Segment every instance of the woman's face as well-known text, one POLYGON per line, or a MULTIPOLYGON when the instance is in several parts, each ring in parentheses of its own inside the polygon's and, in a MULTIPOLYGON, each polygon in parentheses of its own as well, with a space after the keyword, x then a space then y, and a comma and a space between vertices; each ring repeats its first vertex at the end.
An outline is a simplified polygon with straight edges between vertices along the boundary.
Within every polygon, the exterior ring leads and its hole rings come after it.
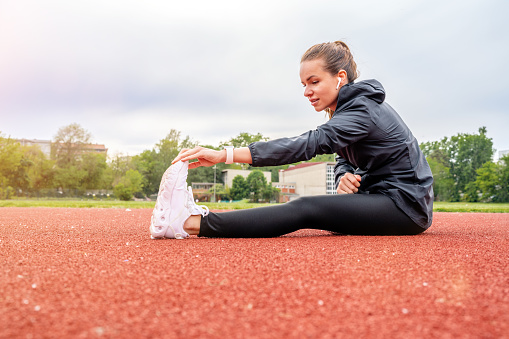
MULTIPOLYGON (((300 79, 305 89, 304 94, 308 99, 316 111, 322 111, 327 108, 330 108, 333 112, 336 108, 338 95, 338 89, 336 89, 338 82, 338 75, 332 75, 324 69, 324 63, 322 59, 316 59, 302 62, 300 66, 300 79)), ((341 83, 343 85, 344 78, 341 83)))

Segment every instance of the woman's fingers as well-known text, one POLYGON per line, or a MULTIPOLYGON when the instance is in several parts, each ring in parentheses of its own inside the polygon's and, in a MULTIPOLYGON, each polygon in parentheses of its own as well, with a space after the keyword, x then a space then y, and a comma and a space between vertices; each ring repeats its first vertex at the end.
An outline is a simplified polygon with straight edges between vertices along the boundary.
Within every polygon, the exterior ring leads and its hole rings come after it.
POLYGON ((338 187, 337 192, 339 194, 349 194, 343 190, 342 189, 338 187))
POLYGON ((187 152, 182 154, 181 161, 187 161, 195 159, 200 159, 202 155, 201 153, 202 153, 201 151, 197 151, 195 152, 187 152))
POLYGON ((340 180, 340 182, 337 189, 338 194, 350 194, 357 193, 360 186, 361 177, 358 175, 354 175, 351 173, 346 173, 340 180))
POLYGON ((188 168, 189 169, 190 169, 196 168, 201 166, 203 165, 199 162, 201 161, 195 161, 197 162, 193 162, 189 163, 188 168))
POLYGON ((205 166, 207 167, 212 166, 217 163, 222 161, 221 159, 220 152, 198 146, 196 148, 181 151, 177 157, 172 161, 172 165, 173 164, 179 161, 185 161, 198 160, 195 162, 189 163, 189 169, 205 166))
MULTIPOLYGON (((351 194, 355 193, 354 188, 349 186, 348 184, 342 183, 344 184, 340 184, 339 187, 338 187, 341 192, 340 194, 351 194)), ((338 192, 339 194, 339 191, 338 192)))
POLYGON ((199 152, 201 149, 202 148, 198 146, 192 149, 182 149, 179 153, 177 157, 172 161, 172 164, 182 160, 182 161, 186 161, 190 159, 194 159, 192 156, 199 152))
POLYGON ((188 148, 184 148, 180 150, 182 151, 179 152, 179 155, 189 150, 188 148))

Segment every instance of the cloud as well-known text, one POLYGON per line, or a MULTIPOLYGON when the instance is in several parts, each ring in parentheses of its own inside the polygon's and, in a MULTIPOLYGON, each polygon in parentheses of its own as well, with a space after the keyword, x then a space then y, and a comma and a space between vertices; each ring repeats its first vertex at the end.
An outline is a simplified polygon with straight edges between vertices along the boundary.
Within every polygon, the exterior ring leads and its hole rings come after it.
POLYGON ((509 138, 503 127, 509 125, 506 102, 509 48, 508 39, 505 33, 509 28, 504 16, 509 6, 503 1, 369 1, 357 2, 335 1, 261 1, 248 3, 235 1, 89 1, 83 2, 22 0, 1 3, 0 12, 0 130, 15 137, 51 138, 61 126, 76 122, 92 132, 97 143, 105 143, 111 150, 135 153, 150 148, 172 128, 206 144, 216 144, 244 131, 276 137, 297 135, 323 122, 323 114, 314 112, 303 96, 298 73, 300 55, 314 43, 343 39, 350 45, 363 78, 377 78, 385 85, 388 102, 398 110, 420 141, 432 140, 462 132, 475 133, 480 126, 486 126, 498 149, 509 149, 509 138))

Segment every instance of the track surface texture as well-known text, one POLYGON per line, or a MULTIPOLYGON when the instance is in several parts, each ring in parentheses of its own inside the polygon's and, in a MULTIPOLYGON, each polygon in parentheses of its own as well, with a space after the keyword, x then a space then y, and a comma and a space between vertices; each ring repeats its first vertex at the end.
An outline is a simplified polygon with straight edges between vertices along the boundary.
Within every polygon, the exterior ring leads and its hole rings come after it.
POLYGON ((194 237, 184 240, 150 240, 147 230, 152 210, 39 208, 0 208, 0 338, 496 338, 509 338, 509 214, 453 213, 435 213, 433 227, 419 236, 388 237, 342 236, 314 230, 302 230, 283 237, 262 239, 211 239, 194 237))

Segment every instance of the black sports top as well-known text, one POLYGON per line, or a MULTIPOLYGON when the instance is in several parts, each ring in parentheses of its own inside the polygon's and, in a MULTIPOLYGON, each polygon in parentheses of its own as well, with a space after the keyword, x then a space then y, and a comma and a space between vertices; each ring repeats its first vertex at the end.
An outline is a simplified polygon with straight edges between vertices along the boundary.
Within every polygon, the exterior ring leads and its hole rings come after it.
POLYGON ((253 166, 270 166, 288 164, 311 159, 318 154, 331 154, 336 153, 335 180, 337 186, 341 177, 347 172, 361 175, 362 179, 358 194, 382 194, 387 196, 418 225, 426 229, 432 224, 433 191, 432 186, 433 180, 432 173, 426 160, 420 149, 417 141, 401 118, 393 108, 385 102, 385 90, 377 80, 367 80, 344 85, 339 91, 337 107, 331 119, 324 124, 297 137, 277 139, 265 142, 256 142, 249 145, 253 166))

